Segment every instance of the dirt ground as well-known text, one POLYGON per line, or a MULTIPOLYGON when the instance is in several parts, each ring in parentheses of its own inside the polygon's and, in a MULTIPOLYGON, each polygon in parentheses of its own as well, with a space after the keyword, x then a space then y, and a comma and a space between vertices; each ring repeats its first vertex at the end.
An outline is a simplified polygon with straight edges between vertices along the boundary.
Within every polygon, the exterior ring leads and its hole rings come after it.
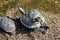
POLYGON ((0 17, 5 16, 9 16, 13 21, 14 19, 14 21, 16 25, 16 30, 15 30, 13 35, 12 36, 1 29, 0 30, 0 40, 60 40, 60 0, 28 0, 30 1, 26 0, 17 0, 19 1, 13 0, 0 0, 0 17), (21 15, 19 11, 18 10, 18 6, 19 6, 25 9, 25 11, 26 11, 32 8, 39 9, 44 16, 44 18, 45 16, 49 24, 50 25, 48 30, 46 32, 48 33, 44 34, 43 34, 35 29, 33 30, 25 28, 21 23, 19 19, 20 15, 21 15))
POLYGON ((13 35, 11 36, 10 34, 6 33, 2 30, 0 30, 0 40, 60 40, 60 24, 59 26, 60 22, 60 15, 56 14, 52 14, 52 12, 47 12, 41 11, 41 13, 43 13, 48 20, 50 26, 49 29, 48 29, 46 34, 42 34, 38 31, 36 29, 34 30, 29 29, 25 28, 20 22, 18 17, 18 19, 12 19, 14 20, 16 25, 16 29, 13 35))

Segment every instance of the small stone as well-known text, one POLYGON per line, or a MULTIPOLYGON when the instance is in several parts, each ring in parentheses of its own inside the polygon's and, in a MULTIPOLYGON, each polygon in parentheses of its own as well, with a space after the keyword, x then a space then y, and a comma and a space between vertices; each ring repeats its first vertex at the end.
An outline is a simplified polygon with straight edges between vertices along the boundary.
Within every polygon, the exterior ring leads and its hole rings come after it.
POLYGON ((56 1, 55 1, 56 4, 60 2, 56 1))

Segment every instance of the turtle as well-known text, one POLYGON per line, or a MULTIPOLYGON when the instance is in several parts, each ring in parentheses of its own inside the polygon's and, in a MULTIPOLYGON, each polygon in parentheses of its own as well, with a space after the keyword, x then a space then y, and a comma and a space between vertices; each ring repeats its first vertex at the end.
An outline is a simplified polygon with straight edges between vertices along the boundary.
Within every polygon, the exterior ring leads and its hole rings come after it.
POLYGON ((50 28, 49 27, 48 23, 45 21, 45 19, 40 12, 36 9, 31 9, 26 12, 24 10, 22 7, 18 7, 18 8, 22 15, 20 18, 21 23, 26 27, 30 29, 35 29, 39 30, 42 34, 45 34, 46 33, 46 29, 50 28), (45 27, 44 28, 44 26, 45 26, 45 27))
POLYGON ((15 29, 15 24, 13 20, 7 17, 1 17, 0 20, 0 28, 1 28, 6 32, 12 34, 13 34, 13 32, 16 28, 15 29))

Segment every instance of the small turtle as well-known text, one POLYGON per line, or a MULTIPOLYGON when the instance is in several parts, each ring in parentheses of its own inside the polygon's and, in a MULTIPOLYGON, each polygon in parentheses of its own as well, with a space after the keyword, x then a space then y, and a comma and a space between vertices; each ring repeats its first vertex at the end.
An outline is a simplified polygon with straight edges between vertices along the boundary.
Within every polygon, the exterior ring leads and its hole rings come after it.
POLYGON ((20 18, 21 23, 26 27, 30 29, 35 29, 35 28, 44 34, 45 32, 46 34, 46 29, 42 27, 45 26, 47 28, 49 28, 48 24, 45 20, 45 19, 40 12, 36 9, 31 9, 27 12, 25 12, 23 8, 20 7, 18 8, 22 15, 20 18))
POLYGON ((15 29, 15 25, 14 21, 10 19, 7 17, 2 17, 0 20, 0 28, 1 28, 5 31, 11 34, 13 34, 13 32, 15 29))

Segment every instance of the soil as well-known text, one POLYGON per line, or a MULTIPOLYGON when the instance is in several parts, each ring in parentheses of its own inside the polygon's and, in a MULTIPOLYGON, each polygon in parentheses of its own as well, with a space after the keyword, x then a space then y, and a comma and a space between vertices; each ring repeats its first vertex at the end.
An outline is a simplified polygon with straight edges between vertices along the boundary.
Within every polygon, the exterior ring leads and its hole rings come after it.
POLYGON ((0 0, 0 17, 4 16, 8 16, 10 18, 14 21, 16 25, 16 29, 13 34, 14 35, 11 35, 3 30, 1 28, 0 31, 0 40, 60 40, 60 0, 0 0), (47 29, 46 34, 43 34, 35 29, 29 29, 23 26, 20 21, 19 18, 21 14, 20 13, 18 9, 18 5, 19 6, 25 9, 25 11, 29 11, 28 10, 33 8, 34 9, 39 9, 40 11, 44 16, 47 20, 49 24, 49 29, 47 29))
POLYGON ((16 25, 16 29, 13 34, 14 35, 9 35, 11 34, 4 32, 1 28, 0 33, 0 40, 60 40, 60 24, 59 26, 60 22, 60 15, 56 14, 52 14, 52 12, 47 12, 41 11, 41 13, 43 13, 47 19, 49 24, 50 25, 48 31, 47 29, 46 34, 43 34, 35 29, 29 29, 23 26, 20 21, 19 18, 13 19, 11 20, 15 20, 14 21, 16 25))

